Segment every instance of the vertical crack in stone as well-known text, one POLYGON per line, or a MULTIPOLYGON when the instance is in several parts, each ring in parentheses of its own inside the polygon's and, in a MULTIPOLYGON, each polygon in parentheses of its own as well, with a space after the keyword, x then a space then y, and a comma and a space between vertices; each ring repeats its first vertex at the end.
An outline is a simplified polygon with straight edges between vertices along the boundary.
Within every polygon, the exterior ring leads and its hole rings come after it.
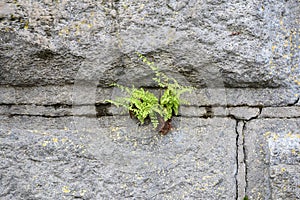
POLYGON ((236 134, 236 164, 237 166, 235 175, 236 183, 236 198, 234 199, 238 200, 239 194, 239 182, 238 178, 239 172, 239 143, 238 145, 239 140, 239 136, 238 127, 239 122, 240 121, 236 120, 236 124, 235 128, 236 134))
POLYGON ((247 182, 246 162, 245 146, 245 141, 244 132, 245 122, 243 121, 238 121, 237 119, 236 124, 236 132, 237 136, 236 141, 236 160, 237 164, 236 181, 236 199, 243 199, 246 194, 247 182))
MULTIPOLYGON (((246 123, 244 122, 243 121, 242 132, 242 139, 243 137, 242 145, 243 155, 244 155, 243 159, 245 174, 244 172, 245 188, 245 196, 248 192, 247 190, 248 188, 248 177, 247 172, 248 174, 247 167, 247 157, 245 143, 246 143, 245 138, 246 123)), ((262 111, 262 109, 260 109, 260 114, 262 111)))

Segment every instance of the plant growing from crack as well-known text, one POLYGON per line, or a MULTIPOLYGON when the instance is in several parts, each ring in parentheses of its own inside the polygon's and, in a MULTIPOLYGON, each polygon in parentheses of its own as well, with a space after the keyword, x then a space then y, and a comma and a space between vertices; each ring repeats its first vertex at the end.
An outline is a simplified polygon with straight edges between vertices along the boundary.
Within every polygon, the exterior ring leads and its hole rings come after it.
POLYGON ((249 200, 248 196, 247 195, 242 199, 245 200, 249 200))
POLYGON ((163 134, 167 134, 171 128, 171 120, 173 115, 178 115, 178 109, 181 104, 189 104, 180 98, 181 95, 186 92, 191 92, 193 88, 181 85, 173 78, 168 77, 168 76, 159 70, 159 68, 154 65, 154 63, 149 61, 146 57, 139 53, 137 53, 138 56, 142 61, 145 64, 155 73, 155 78, 152 79, 158 84, 160 89, 164 89, 164 92, 160 98, 158 98, 152 93, 141 88, 138 89, 133 86, 131 88, 117 84, 112 84, 112 86, 115 86, 121 89, 121 91, 126 92, 128 96, 126 97, 119 97, 115 100, 107 100, 105 101, 113 104, 118 107, 122 107, 129 111, 131 118, 135 117, 139 120, 141 124, 144 124, 146 118, 149 118, 154 128, 158 128, 159 132, 163 134))

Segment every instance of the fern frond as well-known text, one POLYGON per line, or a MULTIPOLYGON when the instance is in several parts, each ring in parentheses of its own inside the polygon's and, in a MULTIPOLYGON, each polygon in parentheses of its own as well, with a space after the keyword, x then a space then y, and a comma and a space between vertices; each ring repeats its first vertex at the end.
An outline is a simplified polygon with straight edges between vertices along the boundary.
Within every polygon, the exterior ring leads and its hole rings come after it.
POLYGON ((177 115, 180 104, 184 103, 186 102, 179 97, 186 92, 191 92, 193 88, 180 85, 176 80, 176 79, 168 77, 167 75, 160 71, 158 67, 154 65, 154 63, 149 61, 146 57, 139 53, 137 53, 138 57, 155 73, 155 78, 152 79, 157 83, 159 87, 165 89, 164 93, 159 100, 154 94, 141 88, 138 89, 133 86, 131 88, 117 84, 112 84, 112 86, 117 87, 123 92, 126 92, 129 96, 121 98, 114 100, 107 100, 105 101, 111 103, 119 107, 123 107, 135 115, 139 121, 143 124, 146 118, 149 117, 154 128, 158 126, 159 122, 159 118, 163 118, 166 121, 172 118, 173 114, 177 115))

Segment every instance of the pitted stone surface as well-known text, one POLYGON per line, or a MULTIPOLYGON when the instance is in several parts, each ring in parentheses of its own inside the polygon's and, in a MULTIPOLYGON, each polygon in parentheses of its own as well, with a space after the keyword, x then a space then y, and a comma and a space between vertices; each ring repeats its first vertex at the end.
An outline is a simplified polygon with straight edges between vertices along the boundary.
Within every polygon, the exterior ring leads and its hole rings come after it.
POLYGON ((105 122, 101 121, 102 127, 91 127, 93 131, 74 130, 36 129, 26 130, 1 128, 1 170, 1 182, 3 187, 0 191, 1 199, 35 199, 39 198, 52 199, 72 199, 76 198, 93 199, 131 198, 144 199, 213 199, 217 198, 234 199, 236 194, 234 173, 236 173, 235 120, 223 119, 197 119, 189 120, 183 119, 175 125, 178 127, 166 136, 161 136, 147 126, 139 127, 127 117, 118 118, 107 118, 105 122))
POLYGON ((205 108, 206 107, 194 107, 186 106, 182 106, 180 107, 179 108, 179 115, 190 117, 202 117, 206 115, 207 111, 205 108))
POLYGON ((218 105, 225 106, 285 106, 293 104, 297 101, 298 98, 296 94, 300 91, 294 91, 294 89, 288 88, 225 88, 206 88, 204 89, 198 89, 192 92, 191 94, 187 93, 183 94, 183 98, 188 99, 191 105, 205 105, 209 106, 211 105, 220 106, 218 105))
POLYGON ((81 1, 69 0, 43 1, 21 0, 5 0, 0 2, 0 157, 0 199, 119 199, 124 198, 147 199, 241 199, 246 195, 253 199, 299 199, 299 120, 300 70, 299 31, 300 13, 299 0, 256 1, 252 0, 221 1, 171 0, 164 1, 90 0, 81 1), (172 132, 163 138, 147 126, 140 126, 105 103, 105 99, 110 99, 121 93, 108 86, 114 82, 127 85, 144 86, 156 92, 157 84, 153 81, 154 73, 138 59, 136 52, 140 52, 167 74, 177 79, 180 84, 195 86, 196 90, 184 96, 191 104, 180 109, 181 117, 174 118, 172 132), (262 118, 257 119, 257 108, 262 108, 262 118), (112 117, 102 117, 106 114, 119 115, 112 117))
POLYGON ((236 119, 243 120, 249 120, 253 118, 258 117, 258 116, 260 113, 260 112, 259 108, 243 107, 234 107, 229 109, 229 114, 234 116, 236 119))
POLYGON ((296 118, 296 117, 300 118, 300 107, 294 106, 290 106, 292 107, 267 107, 262 109, 262 113, 261 113, 260 117, 265 118, 296 118))
POLYGON ((144 53, 165 71, 172 73, 174 77, 184 79, 190 84, 197 87, 272 87, 287 86, 296 89, 299 82, 299 47, 297 46, 299 38, 299 2, 295 0, 274 2, 240 1, 233 2, 227 1, 150 1, 144 0, 136 2, 124 0, 118 1, 94 1, 90 0, 78 3, 77 1, 48 1, 38 2, 26 0, 9 1, 5 0, 2 4, 0 31, 1 38, 0 42, 2 70, 0 84, 23 85, 69 84, 79 80, 94 79, 102 86, 107 86, 113 82, 128 82, 143 85, 153 86, 154 82, 150 79, 154 73, 137 60, 136 51, 144 53))
POLYGON ((246 161, 247 177, 246 176, 247 184, 247 188, 246 193, 250 199, 300 199, 300 190, 299 173, 298 173, 300 161, 299 151, 300 147, 300 136, 299 131, 300 123, 300 119, 260 119, 258 120, 253 120, 246 124, 245 135, 246 161))
MULTIPOLYGON (((47 86, 33 87, 22 87, 0 86, 0 104, 26 104, 49 105, 57 104, 76 105, 80 105, 100 103, 105 103, 105 100, 125 95, 116 89, 112 88, 93 87, 82 84, 82 85, 47 86)), ((295 96, 295 92, 291 89, 286 88, 274 89, 267 88, 263 89, 259 89, 247 88, 243 89, 231 88, 222 89, 214 88, 209 89, 205 88, 203 89, 196 89, 191 93, 183 93, 182 98, 188 101, 190 106, 252 106, 285 106, 293 104, 297 101, 298 97, 295 96)), ((154 93, 158 90, 152 90, 154 93)))

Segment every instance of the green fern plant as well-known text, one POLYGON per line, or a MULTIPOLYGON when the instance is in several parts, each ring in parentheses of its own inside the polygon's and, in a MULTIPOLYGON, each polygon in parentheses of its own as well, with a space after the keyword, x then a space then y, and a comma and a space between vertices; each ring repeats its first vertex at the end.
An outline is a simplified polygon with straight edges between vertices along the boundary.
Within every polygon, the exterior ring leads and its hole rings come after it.
POLYGON ((159 71, 158 67, 155 66, 154 63, 149 61, 146 57, 139 53, 137 53, 140 59, 147 65, 155 72, 155 78, 152 79, 160 86, 160 87, 165 89, 164 93, 163 94, 160 99, 160 105, 162 106, 164 119, 165 121, 172 118, 173 115, 178 115, 179 105, 182 104, 188 104, 188 102, 180 98, 181 95, 186 92, 190 92, 194 89, 192 87, 188 87, 180 85, 177 81, 176 79, 168 77, 167 75, 159 71))
POLYGON ((154 63, 149 61, 146 57, 139 53, 137 53, 139 58, 155 73, 155 78, 152 79, 157 83, 160 88, 165 90, 163 94, 159 99, 152 93, 141 88, 138 89, 133 86, 131 88, 127 87, 117 84, 112 84, 112 86, 115 86, 121 89, 121 91, 126 92, 129 97, 122 97, 115 100, 107 100, 105 101, 111 103, 119 107, 123 107, 131 113, 143 124, 144 124, 146 118, 149 117, 154 128, 156 128, 162 119, 165 121, 161 129, 165 129, 165 125, 168 129, 163 131, 168 132, 171 127, 170 125, 170 121, 173 115, 178 115, 178 109, 181 104, 189 104, 180 98, 181 95, 186 92, 191 92, 193 88, 180 85, 174 78, 171 78, 159 70, 159 68, 154 65, 154 63))
POLYGON ((113 84, 113 86, 115 86, 121 89, 121 91, 125 92, 130 96, 128 97, 117 98, 116 100, 106 100, 106 102, 112 103, 118 107, 122 107, 129 111, 131 113, 139 120, 141 124, 144 124, 146 118, 149 117, 155 129, 157 127, 158 123, 158 115, 163 115, 162 110, 157 97, 152 93, 148 91, 146 91, 142 88, 138 89, 133 86, 132 87, 132 88, 127 87, 117 84, 113 84))

